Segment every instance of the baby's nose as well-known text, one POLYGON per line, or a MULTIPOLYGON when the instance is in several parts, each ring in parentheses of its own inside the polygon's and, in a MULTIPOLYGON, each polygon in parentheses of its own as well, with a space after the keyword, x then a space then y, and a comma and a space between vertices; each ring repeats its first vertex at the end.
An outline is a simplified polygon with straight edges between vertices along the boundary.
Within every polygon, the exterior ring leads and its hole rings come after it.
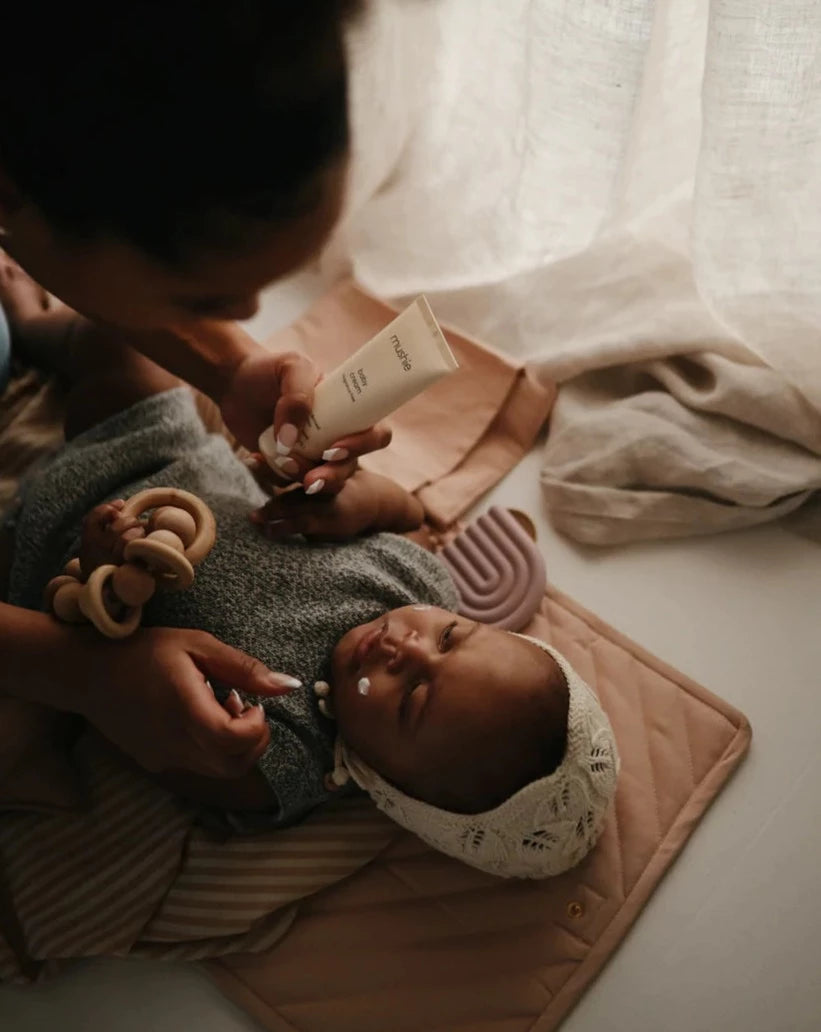
POLYGON ((414 673, 422 674, 430 664, 429 648, 426 642, 415 630, 411 630, 401 639, 397 646, 396 653, 403 667, 414 673))
POLYGON ((424 663, 427 656, 427 649, 424 642, 414 630, 398 633, 391 631, 384 633, 380 641, 380 645, 388 661, 388 668, 395 672, 407 666, 416 667, 424 663))

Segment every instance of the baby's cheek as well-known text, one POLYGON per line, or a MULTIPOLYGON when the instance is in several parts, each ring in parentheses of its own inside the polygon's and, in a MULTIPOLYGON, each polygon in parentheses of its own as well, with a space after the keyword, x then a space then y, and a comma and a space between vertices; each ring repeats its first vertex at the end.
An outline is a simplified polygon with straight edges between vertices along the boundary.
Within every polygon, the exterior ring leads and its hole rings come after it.
POLYGON ((366 693, 360 692, 358 682, 351 684, 345 684, 334 698, 334 703, 339 733, 347 744, 365 759, 384 743, 390 732, 390 715, 386 696, 378 691, 378 686, 372 684, 366 693))
POLYGON ((363 714, 362 697, 357 692, 355 683, 351 684, 347 681, 333 687, 332 702, 339 732, 348 743, 353 745, 353 739, 361 735, 363 725, 366 721, 367 714, 363 714))

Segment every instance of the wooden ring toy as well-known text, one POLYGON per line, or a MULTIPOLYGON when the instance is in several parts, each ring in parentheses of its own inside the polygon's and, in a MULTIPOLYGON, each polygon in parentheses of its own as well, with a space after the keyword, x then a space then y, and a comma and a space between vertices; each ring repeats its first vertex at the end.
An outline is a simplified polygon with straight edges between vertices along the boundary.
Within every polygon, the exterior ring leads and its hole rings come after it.
POLYGON ((96 568, 82 587, 78 599, 80 609, 87 619, 95 626, 97 630, 108 638, 119 639, 129 636, 138 627, 143 607, 127 607, 124 617, 117 621, 107 610, 103 597, 103 591, 106 584, 119 567, 113 564, 105 564, 96 568))
POLYGON ((201 562, 212 548, 216 539, 216 522, 212 512, 196 495, 178 488, 151 488, 138 493, 126 502, 120 514, 124 516, 138 517, 148 510, 169 506, 183 510, 193 517, 196 530, 194 540, 185 548, 184 555, 190 565, 195 566, 201 562))
POLYGON ((183 553, 172 546, 161 541, 152 541, 150 537, 132 540, 125 546, 124 557, 127 561, 144 565, 152 575, 156 577, 160 585, 167 590, 184 590, 191 586, 195 576, 193 566, 183 553))
POLYGON ((153 595, 157 588, 173 591, 186 590, 195 580, 194 567, 202 561, 214 545, 216 538, 216 521, 209 507, 190 492, 174 488, 146 489, 125 502, 119 514, 139 519, 148 531, 148 536, 130 539, 124 543, 122 564, 104 564, 95 568, 84 584, 80 559, 72 558, 64 568, 64 573, 50 581, 44 592, 44 607, 60 620, 72 623, 91 622, 99 632, 110 638, 126 638, 139 626, 143 606, 153 595), (113 602, 122 605, 125 611, 120 619, 115 618, 109 610, 113 602), (106 591, 110 593, 108 607, 106 603, 106 591))

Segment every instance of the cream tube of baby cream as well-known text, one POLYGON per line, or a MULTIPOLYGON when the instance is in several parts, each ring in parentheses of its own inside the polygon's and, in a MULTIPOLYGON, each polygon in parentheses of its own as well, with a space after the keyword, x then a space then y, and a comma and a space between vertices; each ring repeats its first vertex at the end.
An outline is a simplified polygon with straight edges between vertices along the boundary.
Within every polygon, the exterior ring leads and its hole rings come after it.
MULTIPOLYGON (((312 413, 295 447, 296 451, 309 459, 319 459, 324 451, 336 441, 350 434, 361 432, 380 420, 445 375, 457 369, 458 365, 426 299, 421 295, 379 333, 365 344, 317 385, 312 413)), ((259 449, 272 467, 278 457, 273 427, 269 427, 259 438, 259 449)))

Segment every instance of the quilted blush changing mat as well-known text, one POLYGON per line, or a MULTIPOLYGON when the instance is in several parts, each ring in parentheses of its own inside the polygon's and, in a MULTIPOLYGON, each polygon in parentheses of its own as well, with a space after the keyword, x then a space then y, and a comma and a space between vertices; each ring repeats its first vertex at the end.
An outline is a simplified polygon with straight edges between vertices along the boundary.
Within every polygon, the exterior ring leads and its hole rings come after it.
POLYGON ((225 957, 207 967, 225 993, 274 1032, 546 1032, 555 1029, 611 955, 706 810, 747 751, 752 731, 740 712, 652 656, 551 587, 530 630, 558 648, 598 692, 618 738, 622 767, 615 804, 596 849, 578 868, 542 883, 499 881, 438 855, 407 834, 359 873, 305 901, 288 935, 268 953, 225 957))

